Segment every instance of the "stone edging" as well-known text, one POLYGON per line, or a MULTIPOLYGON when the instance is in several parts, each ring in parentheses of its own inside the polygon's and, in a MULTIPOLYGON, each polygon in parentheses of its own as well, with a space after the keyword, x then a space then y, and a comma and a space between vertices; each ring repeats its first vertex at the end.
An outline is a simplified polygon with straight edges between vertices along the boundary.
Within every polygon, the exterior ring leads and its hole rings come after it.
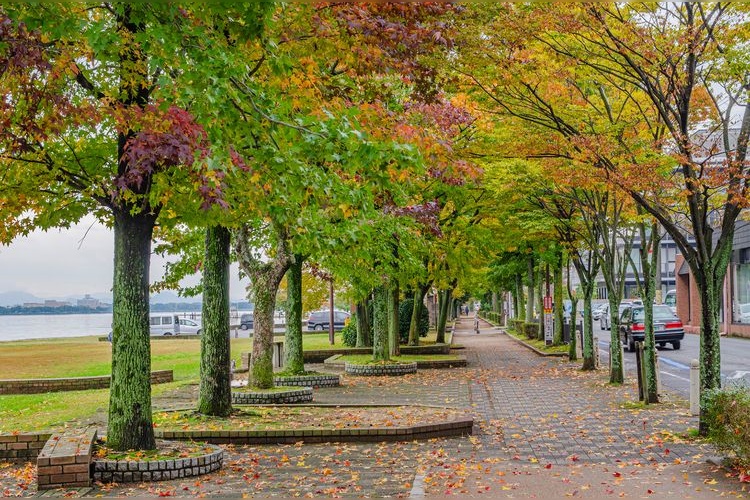
POLYGON ((354 376, 400 376, 417 372, 417 362, 386 364, 352 364, 346 361, 345 366, 345 373, 354 376))
POLYGON ((274 376, 274 384, 277 386, 283 386, 310 387, 314 388, 325 387, 336 387, 340 386, 340 376, 336 374, 318 374, 314 375, 309 375, 287 376, 284 377, 274 376))
POLYGON ((194 431, 163 431, 155 428, 155 433, 159 438, 179 440, 198 440, 218 444, 281 444, 301 442, 312 443, 339 442, 362 442, 407 441, 417 439, 430 439, 440 437, 471 435, 473 426, 473 418, 468 417, 435 424, 416 425, 409 427, 365 428, 316 429, 252 430, 194 431))
MULTIPOLYGON (((104 389, 109 387, 111 376, 104 376, 57 378, 33 379, 12 379, 0 380, 0 395, 21 394, 34 394, 52 392, 75 391, 81 390, 104 389)), ((161 370, 151 372, 151 384, 158 384, 173 382, 173 370, 161 370)))
POLYGON ((167 480, 203 475, 221 469, 223 461, 223 450, 217 446, 211 445, 213 452, 197 457, 148 461, 126 461, 104 460, 98 459, 93 461, 93 480, 105 483, 126 483, 167 480))
POLYGON ((568 353, 546 353, 527 343, 522 340, 517 338, 509 333, 503 329, 503 333, 516 342, 524 346, 534 352, 538 355, 545 357, 568 357, 568 353))
MULTIPOLYGON (((463 355, 457 355, 456 359, 436 360, 420 360, 416 361, 417 367, 418 370, 425 369, 438 369, 460 367, 467 367, 467 358, 463 355)), ((325 360, 325 364, 334 367, 342 367, 346 362, 339 360, 343 355, 335 355, 325 360)))
POLYGON ((44 447, 48 439, 52 436, 52 432, 26 432, 22 433, 4 433, 0 434, 0 461, 17 462, 35 461, 40 452, 44 447))
POLYGON ((274 404, 289 404, 311 402, 313 399, 313 391, 312 387, 295 387, 285 391, 265 392, 257 392, 237 390, 232 391, 232 404, 246 404, 251 405, 274 404))

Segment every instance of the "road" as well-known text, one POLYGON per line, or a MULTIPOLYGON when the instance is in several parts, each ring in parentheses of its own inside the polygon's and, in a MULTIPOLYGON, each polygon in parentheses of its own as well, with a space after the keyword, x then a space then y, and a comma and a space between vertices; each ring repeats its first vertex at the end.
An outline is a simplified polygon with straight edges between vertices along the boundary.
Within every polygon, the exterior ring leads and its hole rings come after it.
MULTIPOLYGON (((690 361, 699 358, 699 335, 686 334, 681 344, 681 350, 674 351, 669 344, 666 348, 658 348, 659 368, 662 386, 667 389, 677 393, 685 398, 689 398, 690 361)), ((750 339, 721 337, 721 355, 722 379, 724 384, 731 381, 741 383, 750 384, 750 339)), ((599 329, 599 323, 595 322, 594 336, 598 336, 601 366, 608 366, 609 360, 610 331, 599 329)), ((624 352, 626 376, 635 377, 635 353, 624 352)))

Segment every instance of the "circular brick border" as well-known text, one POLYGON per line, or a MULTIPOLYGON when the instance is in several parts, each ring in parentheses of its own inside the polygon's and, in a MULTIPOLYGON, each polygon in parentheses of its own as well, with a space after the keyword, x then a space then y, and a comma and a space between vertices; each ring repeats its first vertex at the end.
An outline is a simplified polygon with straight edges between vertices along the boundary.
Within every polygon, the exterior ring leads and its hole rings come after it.
POLYGON ((346 361, 345 366, 345 373, 349 375, 358 376, 400 376, 417 372, 417 362, 404 363, 382 364, 352 364, 346 361))
POLYGON ((313 391, 312 387, 290 387, 290 389, 281 391, 267 392, 239 391, 232 391, 232 404, 263 405, 305 403, 313 401, 313 391))
POLYGON ((168 480, 203 475, 218 470, 222 467, 224 452, 218 445, 205 445, 215 451, 197 457, 174 459, 147 461, 125 461, 103 460, 97 459, 93 460, 93 480, 104 483, 131 483, 168 480))
POLYGON ((279 377, 279 376, 274 377, 274 384, 277 386, 285 386, 310 387, 314 388, 323 387, 336 387, 340 386, 340 376, 336 374, 317 374, 315 375, 303 375, 279 377))

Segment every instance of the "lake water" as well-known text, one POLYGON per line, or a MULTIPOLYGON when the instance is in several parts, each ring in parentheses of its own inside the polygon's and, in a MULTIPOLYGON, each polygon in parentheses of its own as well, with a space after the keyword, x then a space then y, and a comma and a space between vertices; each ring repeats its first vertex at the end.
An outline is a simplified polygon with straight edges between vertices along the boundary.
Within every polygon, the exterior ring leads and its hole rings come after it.
MULTIPOLYGON (((102 313, 100 314, 32 315, 0 315, 0 342, 7 341, 30 339, 93 336, 105 336, 111 331, 112 313, 102 313)), ((234 329, 239 322, 236 311, 232 311, 230 323, 234 329)), ((182 317, 200 319, 200 313, 175 313, 182 317)), ((233 331, 233 335, 248 336, 248 331, 233 331)))
POLYGON ((104 313, 100 314, 77 314, 55 315, 0 315, 0 341, 6 341, 39 338, 53 338, 91 336, 106 336, 111 329, 112 313, 104 313))

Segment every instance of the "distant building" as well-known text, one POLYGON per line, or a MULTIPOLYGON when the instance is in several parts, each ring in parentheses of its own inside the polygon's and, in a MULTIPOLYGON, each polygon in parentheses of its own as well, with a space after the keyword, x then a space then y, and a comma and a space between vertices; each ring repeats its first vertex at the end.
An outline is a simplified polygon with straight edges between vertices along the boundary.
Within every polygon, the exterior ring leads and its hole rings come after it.
POLYGON ((27 303, 23 303, 23 308, 36 308, 43 307, 46 305, 43 303, 39 303, 25 302, 27 303))
POLYGON ((70 302, 66 301, 49 300, 45 300, 43 307, 53 308, 57 308, 62 307, 69 306, 73 305, 70 302))
POLYGON ((77 307, 84 307, 94 309, 99 307, 102 305, 100 300, 92 297, 87 293, 84 298, 77 300, 77 307))

